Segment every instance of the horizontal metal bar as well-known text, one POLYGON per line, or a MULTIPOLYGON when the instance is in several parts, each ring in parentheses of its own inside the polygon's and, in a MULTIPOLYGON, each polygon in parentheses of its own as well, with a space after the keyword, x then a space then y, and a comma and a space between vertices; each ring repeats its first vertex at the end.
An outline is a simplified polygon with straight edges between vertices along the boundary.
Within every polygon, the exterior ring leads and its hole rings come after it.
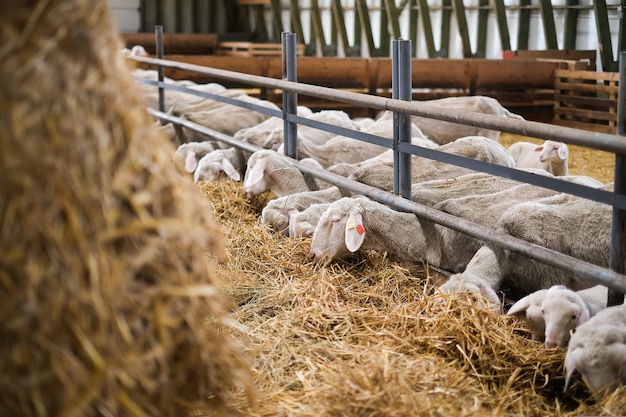
POLYGON ((136 78, 145 84, 166 88, 165 89, 177 91, 190 94, 204 98, 253 110, 261 113, 280 118, 284 117, 282 111, 273 109, 257 104, 240 100, 237 99, 203 91, 192 89, 186 87, 164 82, 160 82, 139 77, 136 78))
POLYGON ((360 105, 364 107, 391 111, 441 120, 539 138, 548 139, 609 152, 622 154, 626 155, 626 142, 615 135, 601 133, 531 121, 512 119, 457 109, 447 109, 430 104, 426 101, 414 101, 410 102, 387 98, 288 81, 218 69, 204 67, 199 65, 144 57, 132 57, 138 62, 196 72, 226 80, 258 86, 277 89, 320 98, 328 100, 360 105))
POLYGON ((290 114, 287 114, 287 120, 311 127, 344 136, 360 140, 387 148, 391 149, 393 144, 391 139, 371 134, 361 131, 337 126, 303 117, 290 114))
MULTIPOLYGON (((586 198, 622 209, 626 209, 626 196, 557 179, 538 175, 477 160, 409 144, 404 143, 399 145, 401 151, 466 168, 520 181, 586 198)), ((350 129, 344 128, 294 115, 287 114, 288 120, 348 137, 379 145, 391 149, 392 143, 381 137, 350 129)), ((282 118, 283 113, 260 105, 235 99, 171 84, 163 83, 167 88, 200 96, 208 99, 212 99, 257 111, 276 117, 282 118)), ((162 83, 144 79, 145 84, 158 85, 162 83)), ((512 121, 527 124, 532 122, 519 120, 512 121)), ((478 116, 473 112, 474 117, 478 116)), ((558 129, 563 128, 554 126, 558 129)))
MULTIPOLYGON (((294 166, 303 172, 314 176, 324 181, 355 193, 361 194, 399 210, 412 213, 418 216, 479 239, 492 242, 503 248, 519 253, 530 258, 560 269, 568 271, 575 270, 577 274, 595 281, 617 291, 626 292, 626 276, 613 271, 528 242, 478 224, 411 201, 399 196, 327 171, 318 169, 296 160, 285 157, 292 162, 294 166)), ((160 119, 179 124, 206 136, 253 153, 263 148, 236 139, 200 125, 153 109, 148 109, 149 113, 160 119)))
POLYGON ((222 133, 185 119, 162 112, 154 109, 148 108, 148 112, 155 117, 159 119, 178 124, 196 132, 200 133, 212 139, 221 141, 229 145, 234 146, 252 153, 264 149, 260 147, 249 143, 244 142, 222 133))

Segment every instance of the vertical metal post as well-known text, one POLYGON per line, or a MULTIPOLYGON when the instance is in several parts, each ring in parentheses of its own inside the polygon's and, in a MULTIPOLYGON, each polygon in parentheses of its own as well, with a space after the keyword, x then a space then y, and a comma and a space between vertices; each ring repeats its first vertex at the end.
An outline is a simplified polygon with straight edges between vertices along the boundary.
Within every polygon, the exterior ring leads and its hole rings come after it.
MULTIPOLYGON (((156 46, 157 59, 164 59, 163 40, 163 27, 164 26, 160 25, 155 26, 156 46)), ((159 105, 159 109, 161 112, 165 112, 165 105, 164 90, 160 85, 158 89, 159 105)), ((161 65, 157 65, 158 80, 161 84, 164 80, 163 68, 161 65)))
MULTIPOLYGON (((614 207, 613 211, 611 237, 611 244, 609 264, 611 270, 623 274, 626 272, 626 210, 621 209, 614 207)), ((619 71, 620 75, 619 84, 617 118, 617 134, 621 136, 626 136, 626 52, 620 52, 619 61, 619 71)), ((614 194, 626 195, 626 155, 616 153, 614 187, 614 194)), ((610 289, 607 302, 608 306, 624 304, 624 294, 610 289)))
MULTIPOLYGON (((292 92, 283 91, 283 105, 284 135, 284 152, 286 156, 297 159, 297 123, 291 122, 287 120, 287 114, 297 115, 297 97, 296 93, 292 92)), ((294 33, 282 32, 282 76, 284 80, 297 82, 296 47, 296 36, 294 33)))
MULTIPOLYGON (((405 198, 410 199, 411 195, 411 154, 399 151, 399 143, 411 143, 411 116, 406 114, 394 113, 394 137, 393 141, 394 163, 394 193, 400 195, 405 198)), ((411 49, 411 41, 399 39, 392 41, 392 90, 393 98, 408 101, 412 101, 412 72, 411 49)))

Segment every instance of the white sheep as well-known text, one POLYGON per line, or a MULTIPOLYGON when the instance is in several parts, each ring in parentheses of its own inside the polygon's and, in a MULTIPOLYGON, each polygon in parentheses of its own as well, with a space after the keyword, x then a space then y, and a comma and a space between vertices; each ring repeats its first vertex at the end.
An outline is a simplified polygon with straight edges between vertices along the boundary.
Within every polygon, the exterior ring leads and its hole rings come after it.
MULTIPOLYGON (((497 142, 482 136, 471 136, 461 138, 437 147, 437 150, 494 164, 510 167, 514 167, 513 159, 503 146, 497 142)), ((411 156, 411 182, 416 183, 440 179, 453 178, 463 175, 473 173, 474 171, 454 165, 417 156, 411 156)), ((387 163, 369 164, 358 167, 349 174, 348 178, 387 191, 393 191, 393 160, 387 163)))
MULTIPOLYGON (((365 169, 368 167, 388 166, 393 167, 394 155, 393 149, 389 149, 381 153, 365 160, 353 163, 340 162, 326 168, 326 170, 345 177, 349 177, 353 173, 361 169, 365 169)), ((440 146, 426 138, 416 137, 412 137, 412 145, 423 147, 430 149, 434 149, 440 146)))
POLYGON ((546 170, 555 176, 561 176, 568 175, 568 161, 569 153, 567 145, 564 143, 547 140, 540 145, 528 142, 517 142, 513 144, 507 149, 514 159, 518 168, 538 168, 546 170))
POLYGON ((226 149, 220 149, 214 150, 206 154, 198 161, 197 166, 194 172, 194 182, 198 183, 200 180, 211 181, 217 181, 225 178, 229 178, 239 182, 245 170, 247 157, 250 153, 237 148, 233 147, 226 149))
MULTIPOLYGON (((480 247, 481 242, 464 234, 407 213, 399 212, 375 201, 344 198, 331 204, 320 219, 314 234, 309 257, 315 262, 325 263, 361 248, 370 250, 385 251, 407 261, 425 261, 432 265, 452 271, 461 271, 480 247), (347 228, 349 224, 361 224, 360 231, 347 228)), ((514 181, 492 176, 493 188, 499 188, 494 184, 501 181, 503 190, 495 193, 458 198, 435 198, 434 208, 490 227, 494 225, 503 210, 519 201, 524 201, 555 193, 546 189, 525 184, 515 185, 514 181)), ((438 187, 442 194, 458 194, 458 189, 472 194, 471 184, 476 179, 469 175, 449 185, 454 191, 438 187)), ((422 187, 428 190, 429 183, 422 183, 422 187)))
POLYGON ((212 141, 203 141, 199 142, 190 142, 182 144, 178 147, 173 156, 173 159, 175 163, 183 167, 188 173, 193 173, 197 166, 200 158, 213 151, 219 148, 219 145, 212 141))
POLYGON ((562 285, 556 285, 549 288, 536 291, 517 301, 508 311, 506 315, 514 315, 525 312, 525 319, 531 330, 531 339, 539 341, 545 341, 546 348, 562 347, 567 345, 572 331, 606 307, 608 294, 607 287, 599 285, 583 290, 573 291, 562 285))
POLYGON ((139 56, 150 56, 142 45, 134 45, 131 49, 125 48, 124 48, 120 51, 123 55, 128 57, 139 56))
MULTIPOLYGON (((269 117, 268 119, 256 125, 238 130, 234 135, 234 138, 254 145, 259 147, 263 147, 265 142, 270 134, 277 129, 282 129, 284 122, 282 118, 276 117, 269 117)), ((297 113, 299 116, 306 117, 313 113, 308 107, 302 106, 297 106, 297 113)))
POLYGON ((344 192, 335 185, 326 189, 314 191, 307 191, 288 195, 270 200, 263 209, 261 217, 262 223, 270 225, 276 232, 283 234, 288 234, 288 228, 291 216, 301 211, 305 210, 312 205, 328 203, 335 201, 345 196, 344 192))
MULTIPOLYGON (((352 120, 346 112, 337 110, 322 110, 324 111, 314 112, 305 118, 312 120, 327 123, 335 126, 354 130, 358 128, 357 124, 352 120)), ((337 136, 333 133, 328 131, 322 130, 305 125, 299 124, 297 128, 297 141, 308 141, 317 145, 322 145, 331 138, 337 136)), ((283 126, 280 126, 270 133, 261 147, 278 151, 284 141, 284 135, 283 126)))
POLYGON ((311 238, 313 235, 316 227, 322 215, 330 205, 332 203, 329 202, 323 203, 314 204, 303 210, 290 214, 288 230, 289 237, 299 238, 302 237, 311 238))
MULTIPOLYGON (((251 198, 267 191, 272 191, 279 197, 299 192, 327 188, 331 185, 330 184, 303 173, 297 168, 285 157, 274 151, 264 149, 254 153, 249 157, 243 185, 244 191, 247 197, 251 198)), ((308 158, 300 161, 318 169, 323 169, 317 161, 308 158)))
MULTIPOLYGON (((298 147, 298 158, 312 158, 318 161, 325 168, 340 163, 354 163, 361 162, 385 152, 388 149, 382 146, 339 135, 328 139, 323 145, 318 145, 307 140, 299 140, 297 145, 298 147)), ((364 132, 389 139, 391 141, 393 137, 393 120, 384 120, 374 123, 362 131, 364 132)), ((423 134, 416 126, 412 125, 412 137, 423 139, 427 139, 423 134)), ((284 153, 282 144, 278 151, 280 154, 284 153)))
POLYGON ((404 260, 419 260, 424 255, 423 250, 428 244, 423 233, 419 233, 419 223, 415 215, 411 213, 398 212, 382 204, 366 198, 344 197, 332 203, 322 215, 313 236, 309 257, 312 261, 325 264, 334 259, 356 251, 362 248, 388 252, 404 260))
POLYGON ((412 184, 411 191, 411 200, 417 203, 427 206, 432 207, 445 200, 464 197, 471 193, 471 195, 482 195, 495 193, 521 184, 517 181, 500 177, 494 180, 494 176, 490 174, 481 172, 475 172, 451 178, 431 180, 412 184))
MULTIPOLYGON (((216 149, 205 155, 198 162, 198 166, 194 174, 195 183, 201 180, 213 181, 228 177, 236 181, 240 181, 246 171, 248 159, 252 153, 234 147, 230 147, 225 149, 216 149)), ((243 142, 252 144, 257 146, 261 146, 270 132, 283 124, 283 119, 275 117, 271 117, 257 125, 241 129, 234 134, 234 138, 243 142)))
MULTIPOLYGON (((270 117, 266 114, 232 104, 225 104, 221 103, 222 105, 212 109, 199 111, 197 110, 190 111, 189 107, 187 107, 181 117, 203 126, 227 135, 232 136, 238 131, 242 129, 258 125, 270 117)), ((280 109, 275 104, 270 101, 260 99, 246 95, 241 95, 237 100, 257 105, 279 111, 280 109)), ((174 113, 178 112, 179 103, 173 109, 174 113)), ((212 101, 204 99, 205 102, 212 101)))
MULTIPOLYGON (((424 132, 426 136, 435 142, 441 145, 465 136, 483 136, 497 141, 501 132, 484 128, 439 120, 420 116, 411 116, 411 121, 424 132)), ((523 120, 522 116, 517 115, 512 113, 501 105, 496 99, 484 96, 465 96, 461 97, 450 97, 423 101, 423 103, 448 109, 456 109, 507 118, 523 120)), ((379 118, 393 118, 393 112, 385 112, 379 118)))
MULTIPOLYGON (((218 100, 208 99, 188 92, 173 90, 168 90, 165 92, 166 104, 170 95, 174 95, 175 99, 171 107, 168 111, 177 116, 182 116, 186 114, 191 114, 215 110, 228 105, 223 102, 218 100)), ((213 94, 217 96, 241 100, 245 100, 250 96, 239 90, 231 89, 227 89, 220 84, 214 83, 205 84, 183 85, 191 90, 195 90, 213 94)), ((174 81, 173 84, 178 84, 182 81, 174 81)))
POLYGON ((608 307, 577 328, 576 332, 572 335, 564 362, 566 373, 564 392, 568 387, 572 376, 575 371, 580 372, 585 383, 598 398, 602 398, 617 388, 626 384, 626 304, 608 307))
MULTIPOLYGON (((611 206, 566 194, 558 194, 531 202, 515 204, 504 212, 495 226, 496 230, 527 241, 603 267, 608 267, 612 217, 611 206)), ((479 249, 468 263, 464 272, 453 275, 439 288, 443 293, 452 288, 456 291, 463 287, 456 284, 454 280, 463 280, 466 275, 483 280, 496 292, 502 287, 506 287, 514 299, 541 289, 561 284, 576 291, 597 285, 590 280, 503 249, 494 244, 486 244, 479 249)))

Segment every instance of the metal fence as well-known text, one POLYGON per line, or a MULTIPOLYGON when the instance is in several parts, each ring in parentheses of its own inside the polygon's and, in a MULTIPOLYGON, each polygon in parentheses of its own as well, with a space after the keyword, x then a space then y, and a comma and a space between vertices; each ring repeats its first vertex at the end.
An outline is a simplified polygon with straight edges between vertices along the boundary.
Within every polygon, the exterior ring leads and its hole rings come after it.
POLYGON ((167 89, 187 92, 205 98, 239 106, 284 119, 285 153, 300 170, 337 186, 368 197, 399 210, 405 211, 535 260, 594 281, 609 288, 609 305, 622 304, 626 290, 626 153, 626 107, 624 107, 626 82, 626 52, 620 56, 620 89, 618 111, 618 135, 599 133, 536 122, 504 118, 454 109, 435 107, 426 102, 411 102, 411 41, 393 40, 393 98, 386 98, 298 83, 296 79, 297 65, 295 34, 283 33, 283 79, 279 80, 161 59, 163 54, 160 38, 161 28, 157 27, 157 58, 135 57, 135 61, 158 67, 159 81, 142 80, 159 88, 160 110, 150 110, 157 118, 188 128, 212 138, 251 152, 261 149, 192 122, 165 113, 163 97, 167 89), (604 268, 511 236, 480 225, 410 201, 410 162, 411 154, 539 186, 593 200, 613 207, 609 268, 604 268), (614 192, 607 191, 548 177, 413 145, 410 136, 410 119, 412 115, 420 116, 543 139, 548 139, 614 153, 616 158, 614 192), (326 171, 310 167, 297 161, 297 124, 305 125, 393 149, 394 155, 394 193, 389 193, 326 171), (394 136, 393 140, 300 117, 296 113, 298 94, 394 112, 394 136), (197 72, 220 79, 283 91, 283 107, 280 111, 218 95, 194 90, 164 82, 163 67, 197 72))

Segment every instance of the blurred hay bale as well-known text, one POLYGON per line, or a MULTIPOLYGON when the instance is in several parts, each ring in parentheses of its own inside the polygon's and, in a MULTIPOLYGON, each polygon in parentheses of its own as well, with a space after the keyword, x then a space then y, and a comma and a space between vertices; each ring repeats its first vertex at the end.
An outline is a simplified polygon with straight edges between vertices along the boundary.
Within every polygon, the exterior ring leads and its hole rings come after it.
POLYGON ((242 339, 253 361, 259 395, 259 409, 250 410, 242 396, 241 411, 250 416, 328 417, 393 416, 403 417, 426 416, 530 416, 623 415, 626 410, 626 387, 619 390, 609 399, 596 403, 579 376, 567 392, 563 394, 565 349, 545 349, 541 343, 532 341, 524 322, 514 317, 498 316, 477 308, 469 297, 447 297, 445 303, 435 296, 436 287, 443 278, 426 265, 401 265, 380 252, 360 252, 324 267, 309 262, 310 239, 295 239, 276 234, 258 220, 268 195, 264 194, 251 201, 245 199, 240 182, 224 181, 199 183, 202 193, 212 202, 216 217, 222 224, 228 256, 220 260, 220 273, 227 293, 235 306, 231 314, 247 331, 234 330, 234 336, 242 339))
POLYGON ((222 232, 212 217, 210 203, 200 197, 194 184, 170 162, 174 147, 155 130, 119 50, 120 43, 105 0, 5 1, 0 7, 0 133, 0 399, 0 415, 49 416, 58 415, 179 416, 202 403, 213 413, 232 415, 231 396, 236 393, 251 399, 254 393, 247 363, 238 344, 226 333, 229 323, 215 267, 207 258, 206 250, 218 257, 222 251, 222 232))

